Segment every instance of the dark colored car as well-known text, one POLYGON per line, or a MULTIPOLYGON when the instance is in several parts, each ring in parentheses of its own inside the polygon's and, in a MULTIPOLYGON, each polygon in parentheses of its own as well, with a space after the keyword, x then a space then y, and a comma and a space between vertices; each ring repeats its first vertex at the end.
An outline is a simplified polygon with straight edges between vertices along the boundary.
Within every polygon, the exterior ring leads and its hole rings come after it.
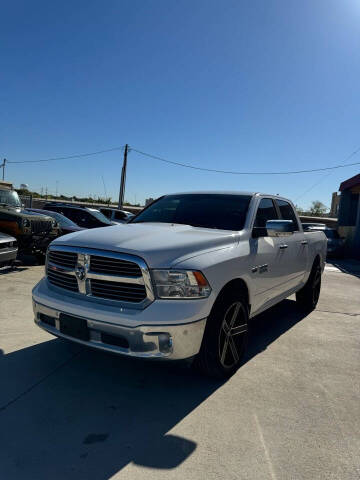
POLYGON ((77 225, 84 228, 95 228, 109 226, 115 225, 105 217, 98 209, 69 204, 54 203, 50 203, 46 203, 43 210, 47 210, 60 213, 71 220, 77 225))
POLYGON ((344 239, 340 237, 336 229, 325 227, 324 228, 318 227, 313 227, 309 228, 309 231, 323 231, 326 236, 328 240, 327 245, 327 256, 331 256, 336 257, 342 256, 344 252, 344 239))
POLYGON ((27 211, 45 215, 54 218, 57 222, 60 228, 60 235, 63 235, 83 230, 86 228, 80 227, 71 220, 60 213, 46 210, 28 208, 27 211))
POLYGON ((49 243, 59 235, 59 229, 57 223, 53 218, 37 214, 24 210, 18 195, 16 191, 10 188, 7 188, 0 185, 0 228, 1 232, 6 233, 16 238, 18 243, 19 251, 29 253, 45 253, 49 243))
POLYGON ((17 255, 18 250, 17 243, 16 239, 13 237, 3 233, 0 233, 0 268, 6 266, 14 266, 17 255))
POLYGON ((319 228, 321 229, 326 227, 326 224, 322 223, 310 223, 304 222, 306 223, 302 223, 302 226, 304 231, 308 231, 313 228, 319 228))
POLYGON ((111 221, 115 223, 121 224, 126 223, 135 216, 135 215, 130 212, 123 210, 107 207, 103 207, 99 209, 101 213, 102 213, 111 221))

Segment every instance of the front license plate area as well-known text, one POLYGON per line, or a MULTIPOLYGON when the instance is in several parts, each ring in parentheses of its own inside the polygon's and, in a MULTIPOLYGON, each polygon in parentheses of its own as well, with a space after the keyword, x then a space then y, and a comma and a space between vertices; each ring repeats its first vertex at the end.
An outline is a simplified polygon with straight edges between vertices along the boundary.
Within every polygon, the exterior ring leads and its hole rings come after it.
POLYGON ((86 320, 81 318, 75 317, 69 315, 61 314, 60 317, 60 332, 64 334, 81 340, 88 341, 89 339, 89 331, 86 320))

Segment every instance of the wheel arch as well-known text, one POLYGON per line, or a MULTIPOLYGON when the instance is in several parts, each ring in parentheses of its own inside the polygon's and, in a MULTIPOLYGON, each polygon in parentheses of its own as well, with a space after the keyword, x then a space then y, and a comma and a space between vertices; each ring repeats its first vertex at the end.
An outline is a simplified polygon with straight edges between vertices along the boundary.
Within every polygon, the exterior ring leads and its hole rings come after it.
POLYGON ((315 266, 320 265, 321 267, 321 261, 320 254, 318 253, 316 254, 311 267, 311 271, 314 267, 315 266))
POLYGON ((219 292, 215 301, 215 304, 223 298, 228 292, 232 292, 237 291, 242 295, 245 300, 248 307, 249 315, 251 310, 251 301, 250 291, 248 286, 244 279, 240 278, 234 278, 226 283, 219 292))

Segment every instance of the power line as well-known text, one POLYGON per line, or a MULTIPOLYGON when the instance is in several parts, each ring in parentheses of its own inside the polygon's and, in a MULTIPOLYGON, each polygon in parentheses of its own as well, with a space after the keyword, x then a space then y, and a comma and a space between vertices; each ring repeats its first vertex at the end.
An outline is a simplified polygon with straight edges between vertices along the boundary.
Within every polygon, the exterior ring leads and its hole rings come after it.
POLYGON ((7 161, 7 163, 17 164, 30 163, 46 162, 51 161, 64 160, 78 158, 86 157, 114 151, 122 150, 124 147, 122 146, 118 146, 120 147, 116 147, 104 150, 92 152, 88 153, 78 154, 62 157, 56 157, 44 159, 35 160, 15 161, 7 161))
MULTIPOLYGON (((203 171, 218 173, 240 175, 284 175, 293 174, 308 173, 322 171, 332 170, 356 165, 360 165, 360 162, 356 162, 348 164, 343 164, 331 167, 327 167, 314 169, 300 170, 295 171, 275 172, 246 172, 232 171, 213 169, 206 168, 172 161, 138 150, 131 146, 131 150, 136 152, 142 155, 167 163, 187 168, 203 171)), ((344 161, 349 160, 353 156, 360 152, 360 148, 351 153, 344 161)))
POLYGON ((296 202, 301 198, 307 193, 308 193, 312 190, 328 177, 333 173, 331 172, 321 177, 321 179, 319 180, 307 189, 301 194, 297 197, 295 198, 294 202, 296 202))
MULTIPOLYGON (((334 170, 351 166, 360 165, 360 162, 348 163, 336 165, 337 166, 292 171, 258 172, 247 172, 213 169, 172 161, 137 149, 133 147, 130 147, 128 152, 133 151, 141 155, 173 165, 179 166, 196 170, 217 173, 239 175, 283 175, 307 173, 334 170)), ((70 159, 87 157, 115 151, 124 150, 124 145, 107 149, 88 153, 76 154, 68 156, 48 158, 35 160, 13 161, 6 160, 8 164, 15 164, 36 163, 70 159)), ((360 152, 360 147, 354 151, 344 159, 345 162, 360 152)))

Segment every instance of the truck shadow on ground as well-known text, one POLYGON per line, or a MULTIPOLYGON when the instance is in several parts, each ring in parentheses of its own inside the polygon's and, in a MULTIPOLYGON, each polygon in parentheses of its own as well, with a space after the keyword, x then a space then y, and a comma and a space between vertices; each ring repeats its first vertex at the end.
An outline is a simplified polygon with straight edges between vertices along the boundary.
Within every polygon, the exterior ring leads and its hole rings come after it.
POLYGON ((330 258, 332 259, 327 259, 327 263, 339 269, 341 272, 355 276, 359 278, 360 278, 360 261, 358 260, 346 259, 342 259, 330 258))
POLYGON ((7 266, 5 267, 0 268, 0 275, 7 275, 19 273, 23 271, 29 269, 25 267, 14 267, 16 268, 7 267, 7 266))
MULTIPOLYGON (((56 338, 6 355, 0 349, 0 426, 0 477, 9 480, 21 478, 33 479, 66 478, 70 480, 107 480, 131 463, 153 469, 171 469, 176 467, 193 453, 197 445, 193 440, 169 433, 173 428, 218 389, 223 386, 225 382, 211 380, 198 375, 184 364, 142 362, 81 348, 56 338)), ((248 362, 303 318, 296 308, 294 301, 287 300, 252 321, 249 348, 244 362, 248 362)), ((149 469, 149 477, 157 474, 149 469)), ((232 403, 235 399, 229 398, 224 400, 232 403)))

